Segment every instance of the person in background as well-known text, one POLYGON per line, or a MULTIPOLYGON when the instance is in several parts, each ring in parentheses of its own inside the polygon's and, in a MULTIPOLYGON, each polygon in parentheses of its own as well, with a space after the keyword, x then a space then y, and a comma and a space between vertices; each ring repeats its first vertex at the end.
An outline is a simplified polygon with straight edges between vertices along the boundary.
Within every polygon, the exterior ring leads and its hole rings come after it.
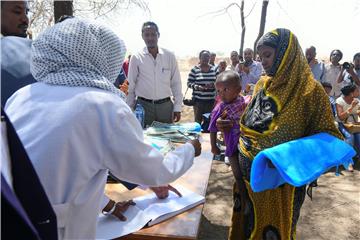
POLYGON ((322 82, 324 77, 325 71, 325 66, 323 62, 319 62, 316 58, 316 49, 314 46, 310 46, 310 47, 306 49, 305 54, 307 61, 310 67, 313 74, 315 80, 322 82))
POLYGON ((27 5, 27 1, 1 1, 1 36, 15 36, 25 38, 27 37, 27 32, 29 21, 27 14, 29 10, 27 5))
MULTIPOLYGON (((230 231, 228 239, 295 239, 296 233, 296 225, 300 215, 300 210, 305 197, 305 186, 295 187, 286 183, 275 189, 258 192, 253 192, 249 184, 252 162, 255 156, 262 150, 296 139, 322 132, 328 133, 341 139, 342 136, 335 125, 329 102, 328 97, 319 82, 314 80, 310 69, 296 37, 293 33, 286 29, 277 29, 265 34, 259 41, 257 45, 257 52, 259 53, 266 76, 262 76, 255 87, 252 99, 241 118, 240 125, 239 160, 242 175, 241 180, 245 185, 245 190, 242 185, 234 187, 234 206, 230 231)), ((232 125, 225 121, 217 120, 217 126, 220 131, 227 131, 232 125)), ((270 168, 275 167, 269 163, 270 168)))
POLYGON ((246 89, 248 84, 256 84, 260 77, 262 73, 262 68, 261 63, 258 62, 253 60, 253 50, 247 47, 244 51, 244 57, 245 61, 243 63, 239 63, 236 67, 235 70, 239 73, 242 80, 242 87, 243 91, 246 89))
POLYGON ((153 121, 157 121, 167 123, 178 122, 181 118, 181 108, 183 99, 180 74, 175 56, 173 53, 163 48, 158 47, 158 40, 160 33, 157 25, 153 22, 145 22, 142 27, 142 37, 146 45, 144 49, 138 53, 133 55, 130 60, 128 79, 129 83, 127 102, 131 108, 135 108, 136 103, 141 104, 145 111, 145 126, 151 125, 153 121), (170 99, 173 95, 174 102, 170 99))
POLYGON ((341 51, 337 49, 336 49, 332 51, 331 50, 330 59, 330 63, 325 66, 325 73, 323 79, 323 81, 330 83, 332 86, 332 90, 331 95, 335 97, 336 99, 341 95, 341 91, 340 91, 342 84, 337 82, 338 76, 341 71, 341 66, 338 62, 342 59, 343 55, 341 51))
MULTIPOLYGON (((168 189, 167 184, 175 180, 192 166, 194 157, 200 154, 201 146, 198 140, 190 141, 164 156, 150 145, 145 143, 142 128, 131 110, 124 100, 125 95, 113 85, 123 61, 126 51, 124 43, 110 29, 93 22, 79 19, 75 17, 56 24, 45 31, 34 40, 32 48, 32 74, 38 82, 24 87, 11 96, 6 105, 5 110, 24 146, 56 213, 59 239, 95 239, 97 217, 103 206, 102 202, 108 170, 119 179, 139 185, 155 186, 163 186, 168 189)), ((120 206, 120 211, 132 204, 130 202, 120 206)), ((109 203, 104 212, 114 207, 114 203, 109 203)))
POLYGON ((239 178, 241 177, 238 159, 238 151, 237 147, 239 140, 240 134, 239 121, 242 114, 245 109, 248 102, 244 97, 239 95, 241 91, 241 81, 240 77, 236 72, 229 70, 218 75, 215 85, 217 94, 221 99, 221 103, 217 104, 212 111, 208 130, 210 131, 210 135, 211 151, 215 156, 221 153, 220 149, 217 145, 217 134, 218 130, 216 124, 217 119, 230 120, 233 124, 232 130, 224 133, 224 141, 226 146, 225 155, 230 163, 231 168, 236 181, 240 184, 239 178))
POLYGON ((239 63, 240 62, 239 57, 239 55, 237 51, 232 51, 230 54, 230 58, 231 64, 227 66, 226 70, 231 70, 236 71, 236 67, 239 63))
POLYGON ((349 63, 343 63, 341 66, 341 70, 339 74, 337 79, 337 83, 341 84, 343 86, 354 84, 359 88, 360 88, 360 53, 356 53, 353 58, 353 64, 349 63))
POLYGON ((249 96, 251 98, 252 95, 255 87, 255 84, 247 84, 245 89, 243 93, 245 96, 249 96))
MULTIPOLYGON (((359 90, 357 86, 353 84, 344 86, 341 90, 342 96, 336 99, 336 107, 338 119, 345 124, 356 124, 360 123, 359 119, 360 113, 360 105, 358 97, 359 97, 359 90)), ((352 144, 356 150, 359 156, 360 150, 360 132, 355 132, 351 134, 353 135, 352 144)), ((353 172, 353 167, 350 163, 348 170, 353 172)))
POLYGON ((225 71, 227 67, 227 63, 226 60, 220 60, 218 64, 217 72, 218 74, 225 71))
POLYGON ((194 111, 194 116, 195 122, 201 123, 203 118, 203 114, 210 113, 214 106, 215 96, 216 94, 214 82, 215 84, 217 74, 214 68, 209 64, 210 54, 209 50, 202 50, 199 54, 199 58, 200 62, 199 65, 193 67, 190 72, 188 78, 187 86, 193 90, 193 98, 195 102, 193 107, 194 111))
POLYGON ((339 130, 342 134, 344 136, 345 140, 348 144, 353 145, 354 141, 354 138, 350 132, 349 132, 341 121, 339 121, 336 104, 336 100, 330 95, 332 88, 331 84, 326 82, 322 82, 321 84, 329 97, 330 105, 331 103, 331 108, 333 113, 334 119, 337 125, 339 130))
POLYGON ((26 1, 1 1, 1 33, 3 36, 0 41, 1 41, 1 106, 4 106, 8 98, 16 91, 22 87, 32 83, 36 82, 30 72, 30 64, 29 60, 31 57, 31 47, 32 41, 26 38, 26 33, 29 21, 27 15, 28 9, 26 1))
POLYGON ((210 58, 209 63, 211 66, 216 67, 215 61, 216 59, 216 53, 215 52, 211 52, 210 54, 210 58))

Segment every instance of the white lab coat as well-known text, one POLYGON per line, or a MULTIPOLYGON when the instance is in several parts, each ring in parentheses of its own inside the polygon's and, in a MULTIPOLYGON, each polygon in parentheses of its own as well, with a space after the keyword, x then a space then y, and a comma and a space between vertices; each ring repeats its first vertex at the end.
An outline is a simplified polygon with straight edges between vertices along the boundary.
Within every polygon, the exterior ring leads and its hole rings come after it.
POLYGON ((143 141, 143 133, 140 125, 131 110, 124 101, 114 94, 100 89, 83 87, 54 86, 41 83, 35 83, 19 90, 9 99, 6 105, 6 111, 16 130, 31 160, 57 215, 59 235, 60 239, 95 239, 96 220, 102 206, 102 200, 108 169, 120 179, 130 182, 143 185, 154 186, 166 184, 178 178, 191 167, 194 157, 194 147, 190 144, 186 144, 163 157, 161 153, 143 141))

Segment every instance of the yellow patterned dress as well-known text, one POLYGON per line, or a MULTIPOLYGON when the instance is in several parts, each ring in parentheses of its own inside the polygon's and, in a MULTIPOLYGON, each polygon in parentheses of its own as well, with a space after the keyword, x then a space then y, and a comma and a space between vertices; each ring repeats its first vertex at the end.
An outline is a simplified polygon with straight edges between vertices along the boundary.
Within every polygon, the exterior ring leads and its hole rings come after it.
MULTIPOLYGON (((239 142, 240 150, 239 159, 243 180, 246 186, 248 201, 241 198, 238 188, 234 185, 234 204, 232 220, 229 236, 230 240, 247 239, 295 239, 296 231, 296 224, 300 213, 300 209, 305 197, 305 187, 295 187, 285 184, 275 189, 256 193, 251 190, 249 182, 251 163, 257 153, 264 149, 289 141, 322 132, 328 133, 342 139, 341 133, 336 128, 330 106, 329 99, 322 87, 313 77, 307 63, 297 39, 288 29, 277 29, 263 36, 259 43, 275 48, 275 58, 272 68, 267 75, 262 77, 255 87, 253 97, 240 121, 240 128, 242 132, 239 142), (243 211, 245 204, 250 207, 250 211, 243 211)), ((316 161, 316 159, 304 159, 304 161, 316 161)))

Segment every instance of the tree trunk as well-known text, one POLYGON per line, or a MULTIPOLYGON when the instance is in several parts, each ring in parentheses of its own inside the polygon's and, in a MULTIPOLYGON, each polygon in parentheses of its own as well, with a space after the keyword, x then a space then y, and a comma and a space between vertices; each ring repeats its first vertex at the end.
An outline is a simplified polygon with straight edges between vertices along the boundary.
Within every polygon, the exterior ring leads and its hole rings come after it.
POLYGON ((62 1, 58 0, 54 0, 54 17, 55 23, 57 23, 60 17, 64 15, 73 16, 73 0, 62 1))
POLYGON ((241 56, 243 56, 244 41, 245 37, 246 27, 244 17, 244 0, 242 0, 241 3, 240 13, 241 19, 241 28, 242 26, 241 35, 240 45, 239 54, 241 56))
POLYGON ((256 57, 257 50, 256 47, 257 43, 262 36, 263 36, 264 32, 265 24, 266 22, 267 8, 269 1, 270 0, 263 0, 262 10, 261 15, 260 26, 259 33, 254 44, 254 57, 256 57))

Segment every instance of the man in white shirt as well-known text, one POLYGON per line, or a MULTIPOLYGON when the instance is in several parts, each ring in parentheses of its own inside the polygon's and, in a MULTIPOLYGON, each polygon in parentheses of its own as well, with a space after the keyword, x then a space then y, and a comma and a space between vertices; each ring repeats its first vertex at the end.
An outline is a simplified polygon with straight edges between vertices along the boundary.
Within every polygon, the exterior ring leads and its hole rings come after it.
POLYGON ((35 81, 30 72, 30 64, 29 60, 31 57, 31 40, 26 38, 27 34, 26 33, 29 21, 27 15, 28 9, 26 1, 1 1, 1 32, 2 36, 0 41, 1 45, 1 105, 4 106, 6 101, 14 92, 22 87, 35 82, 35 81))
POLYGON ((231 70, 235 71, 236 66, 238 65, 240 61, 239 59, 239 55, 237 51, 232 51, 230 54, 230 58, 231 64, 227 66, 226 70, 231 70))
POLYGON ((175 56, 173 53, 163 48, 158 48, 158 39, 160 35, 157 25, 153 22, 145 22, 142 27, 142 37, 146 45, 144 49, 131 57, 128 76, 129 86, 129 91, 127 99, 128 105, 134 109, 137 102, 141 104, 145 111, 145 126, 150 125, 154 121, 170 123, 179 121, 181 117, 182 94, 180 74, 175 56), (175 98, 173 103, 171 99, 172 95, 175 98))
POLYGON ((336 49, 331 52, 330 57, 330 63, 325 66, 325 72, 324 76, 323 81, 330 83, 332 86, 332 90, 330 94, 332 96, 336 98, 337 98, 341 95, 341 91, 342 83, 338 83, 337 80, 338 76, 341 71, 341 66, 339 63, 343 56, 342 52, 340 50, 336 49))
POLYGON ((241 63, 236 66, 236 70, 239 74, 240 75, 242 80, 241 83, 242 91, 244 91, 245 90, 247 85, 250 84, 256 84, 260 77, 262 73, 262 66, 260 62, 253 61, 253 50, 247 47, 244 51, 244 58, 245 62, 243 64, 241 63))

